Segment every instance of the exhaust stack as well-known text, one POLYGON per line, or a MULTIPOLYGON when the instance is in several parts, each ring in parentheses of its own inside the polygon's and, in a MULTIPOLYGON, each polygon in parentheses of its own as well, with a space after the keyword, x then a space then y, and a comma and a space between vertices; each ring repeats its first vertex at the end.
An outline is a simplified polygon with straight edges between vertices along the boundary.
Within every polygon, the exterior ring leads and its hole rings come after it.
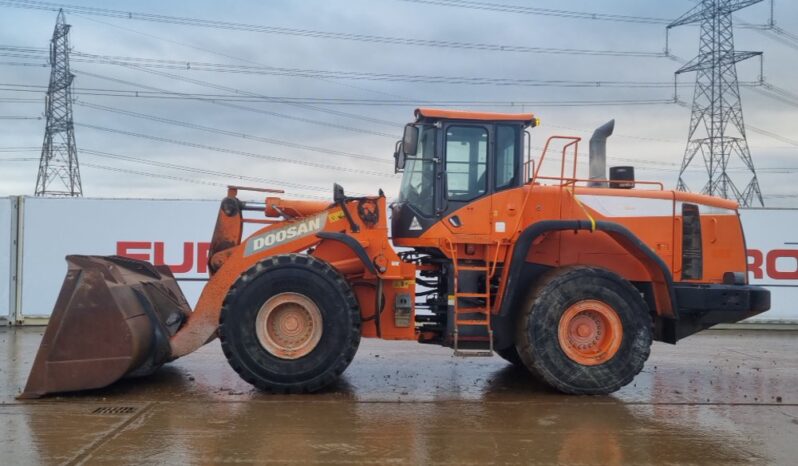
MULTIPOLYGON (((615 120, 613 119, 596 129, 591 138, 589 144, 589 180, 607 180, 606 150, 606 142, 608 137, 612 135, 614 130, 615 120)), ((607 182, 601 181, 589 181, 588 187, 607 187, 607 182)))

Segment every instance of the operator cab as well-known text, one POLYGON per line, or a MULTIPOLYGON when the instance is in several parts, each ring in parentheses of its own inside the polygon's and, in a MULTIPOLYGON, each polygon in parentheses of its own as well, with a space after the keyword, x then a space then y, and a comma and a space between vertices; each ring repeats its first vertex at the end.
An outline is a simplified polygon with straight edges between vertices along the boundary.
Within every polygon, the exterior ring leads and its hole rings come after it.
POLYGON ((537 126, 539 122, 532 114, 508 114, 430 109, 416 109, 416 122, 405 126, 403 139, 396 144, 395 159, 397 172, 403 171, 398 201, 392 205, 392 237, 397 238, 416 238, 443 218, 472 202, 500 191, 521 186, 526 183, 524 142, 529 136, 525 129, 537 126))

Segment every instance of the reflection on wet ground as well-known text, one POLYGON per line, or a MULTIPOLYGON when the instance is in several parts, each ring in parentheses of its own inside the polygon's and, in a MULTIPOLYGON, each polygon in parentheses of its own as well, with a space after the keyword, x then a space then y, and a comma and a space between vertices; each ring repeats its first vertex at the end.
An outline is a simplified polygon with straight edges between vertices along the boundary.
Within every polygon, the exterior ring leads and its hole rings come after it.
POLYGON ((570 397, 553 392, 529 375, 498 358, 455 359, 447 349, 407 343, 364 340, 357 357, 339 384, 318 395, 274 396, 256 392, 229 369, 216 342, 144 379, 126 380, 105 390, 21 404, 13 399, 23 386, 43 329, 7 330, 0 331, 0 347, 8 361, 0 366, 0 457, 5 464, 47 463, 194 463, 455 464, 552 464, 769 463, 794 464, 798 451, 798 334, 787 332, 712 332, 690 338, 676 347, 656 344, 645 370, 632 384, 610 397, 570 397))

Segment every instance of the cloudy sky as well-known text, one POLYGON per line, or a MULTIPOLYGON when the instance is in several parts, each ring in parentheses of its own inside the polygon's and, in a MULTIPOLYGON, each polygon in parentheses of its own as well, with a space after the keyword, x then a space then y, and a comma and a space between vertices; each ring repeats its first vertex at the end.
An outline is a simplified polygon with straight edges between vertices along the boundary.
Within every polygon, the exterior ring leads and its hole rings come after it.
MULTIPOLYGON (((690 108, 671 103, 673 73, 682 63, 663 56, 666 29, 660 20, 674 19, 695 5, 693 1, 585 0, 501 0, 502 4, 571 11, 653 18, 648 22, 575 18, 567 14, 545 15, 462 7, 460 0, 317 0, 136 2, 72 0, 66 8, 73 49, 76 136, 86 197, 220 198, 223 184, 233 183, 282 188, 294 195, 328 197, 335 180, 354 193, 395 192, 399 183, 392 166, 393 144, 418 103, 430 102, 497 111, 533 111, 544 121, 533 133, 533 147, 541 146, 550 134, 571 134, 588 138, 595 127, 614 117, 618 125, 609 146, 610 164, 636 165, 638 177, 675 185, 686 141, 690 108), (539 48, 621 52, 619 56, 567 53, 539 53, 539 48), (603 85, 575 87, 540 85, 544 81, 599 82, 603 85), (128 19, 107 11, 98 15, 77 6, 132 12, 128 19), (463 42, 494 50, 440 46, 443 42, 463 42), (169 16, 165 21, 143 21, 138 13, 169 16), (180 23, 202 19, 206 27, 180 23), (128 58, 162 60, 158 62, 131 62, 128 58), (626 105, 596 105, 628 101, 626 105)), ((43 9, 15 8, 23 2, 0 0, 0 173, 0 195, 33 194, 43 132, 44 90, 50 76, 42 50, 48 46, 56 16, 49 3, 43 9), (34 48, 25 53, 8 47, 34 48)), ((741 92, 749 134, 750 146, 768 205, 789 206, 795 202, 798 147, 798 41, 769 31, 738 27, 736 49, 765 51, 764 74, 768 83, 797 97, 793 101, 761 87, 743 86, 741 92)), ((698 27, 690 26, 672 30, 670 44, 673 55, 690 60, 698 51, 698 27)), ((798 33, 798 3, 776 0, 776 22, 787 34, 798 33)), ((768 1, 734 14, 738 23, 763 24, 768 21, 768 1)), ((738 65, 740 82, 751 83, 760 79, 758 58, 738 65)), ((680 77, 679 100, 691 102, 693 74, 680 77)), ((691 176, 699 180, 702 167, 696 162, 691 176)), ((734 160, 731 172, 741 175, 740 163, 734 160)))

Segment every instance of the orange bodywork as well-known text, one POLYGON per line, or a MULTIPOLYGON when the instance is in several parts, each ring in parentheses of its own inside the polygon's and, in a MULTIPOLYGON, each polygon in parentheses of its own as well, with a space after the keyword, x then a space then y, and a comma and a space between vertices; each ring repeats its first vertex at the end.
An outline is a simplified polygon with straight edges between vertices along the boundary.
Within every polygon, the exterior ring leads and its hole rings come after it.
POLYGON ((519 121, 532 123, 535 119, 532 113, 511 114, 505 113, 481 112, 454 110, 423 108, 416 109, 416 117, 444 119, 470 120, 475 121, 519 121))
MULTIPOLYGON (((686 281, 714 284, 722 283, 726 272, 745 272, 747 267, 743 233, 736 202, 704 195, 664 190, 660 182, 635 181, 637 189, 590 188, 584 186, 589 180, 576 178, 576 157, 579 138, 553 136, 549 140, 534 170, 528 170, 529 182, 521 187, 507 190, 479 199, 448 215, 417 238, 394 238, 394 245, 405 247, 438 248, 450 257, 454 248, 456 257, 485 261, 496 265, 509 264, 518 238, 524 229, 539 222, 550 220, 580 220, 590 222, 611 222, 625 227, 663 261, 675 282, 686 281), (701 224, 704 255, 703 274, 701 280, 687 280, 682 278, 682 223, 681 206, 687 202, 702 207, 701 224), (564 139, 560 177, 546 177, 538 175, 551 142, 564 139), (482 245, 467 252, 463 246, 470 243, 482 245), (455 228, 449 220, 456 216, 462 225, 455 228), (573 156, 573 166, 567 159, 573 156)), ((652 283, 657 312, 660 316, 675 317, 672 300, 660 267, 649 258, 639 253, 638 247, 619 237, 600 231, 553 231, 537 237, 524 256, 527 262, 553 267, 584 265, 600 267, 614 272, 632 282, 647 282, 652 283)), ((501 307, 510 268, 504 267, 491 312, 496 315, 501 307)))
POLYGON ((263 220, 245 218, 240 210, 225 211, 225 203, 236 206, 238 189, 231 188, 219 214, 212 244, 210 260, 212 275, 202 292, 196 307, 183 328, 171 338, 172 358, 188 354, 214 337, 225 296, 242 273, 267 257, 283 254, 305 252, 327 262, 344 275, 358 298, 363 321, 362 336, 389 339, 415 339, 414 316, 396 316, 392 304, 397 294, 407 293, 412 304, 415 298, 415 264, 402 262, 389 242, 385 215, 379 215, 375 224, 369 224, 358 216, 358 203, 366 200, 377 205, 378 212, 386 212, 384 196, 347 200, 346 206, 357 229, 355 232, 341 207, 338 203, 287 200, 271 197, 267 198, 264 212, 267 216, 282 213, 292 216, 290 220, 270 222, 242 241, 243 224, 248 223, 263 223, 263 220), (319 237, 324 233, 344 233, 356 241, 371 262, 379 265, 370 267, 349 247, 338 241, 319 237), (379 321, 376 317, 376 292, 381 283, 384 299, 379 321))
MULTIPOLYGON (((744 240, 735 202, 702 195, 664 190, 660 182, 635 181, 636 190, 586 187, 587 180, 578 179, 575 168, 580 138, 554 135, 546 144, 546 148, 562 141, 561 172, 559 178, 539 175, 547 151, 534 163, 525 164, 527 184, 482 197, 445 216, 416 238, 390 238, 384 214, 387 210, 384 196, 346 200, 347 216, 339 203, 289 200, 267 196, 263 212, 266 217, 288 216, 291 220, 247 219, 239 212, 229 216, 221 209, 212 244, 210 262, 212 275, 186 325, 170 340, 174 358, 187 354, 214 337, 225 295, 242 272, 273 255, 305 252, 327 262, 343 274, 356 294, 361 310, 363 336, 390 339, 426 339, 414 329, 415 307, 408 314, 396 315, 394 303, 400 293, 408 297, 414 307, 416 292, 416 272, 421 269, 440 273, 438 266, 404 262, 393 246, 439 251, 450 259, 480 261, 489 264, 489 273, 497 279, 498 289, 490 303, 490 314, 497 315, 502 307, 512 259, 520 235, 529 227, 549 220, 581 221, 580 225, 594 225, 589 229, 548 231, 536 237, 530 246, 521 252, 524 262, 550 267, 585 265, 609 270, 632 282, 651 283, 656 314, 663 317, 677 317, 669 282, 689 281, 712 284, 723 283, 725 272, 746 272, 744 240), (701 205, 701 223, 704 258, 701 280, 688 280, 682 277, 682 204, 701 205), (377 222, 368 224, 358 214, 358 204, 366 199, 379 214, 377 222), (363 249, 364 257, 339 240, 323 237, 327 233, 343 233, 363 249), (622 226, 634 235, 633 239, 594 227, 603 223, 622 226), (242 242, 243 223, 266 224, 242 242), (291 228, 300 229, 309 222, 314 226, 300 234, 291 234, 291 228), (642 253, 644 248, 653 252, 657 258, 642 253), (267 246, 252 249, 258 241, 267 246), (449 220, 457 217, 459 225, 449 220), (378 293, 384 299, 378 304, 378 293)), ((518 115, 419 109, 416 117, 536 123, 533 114, 518 115)), ((238 191, 232 187, 227 199, 235 199, 238 191)))

